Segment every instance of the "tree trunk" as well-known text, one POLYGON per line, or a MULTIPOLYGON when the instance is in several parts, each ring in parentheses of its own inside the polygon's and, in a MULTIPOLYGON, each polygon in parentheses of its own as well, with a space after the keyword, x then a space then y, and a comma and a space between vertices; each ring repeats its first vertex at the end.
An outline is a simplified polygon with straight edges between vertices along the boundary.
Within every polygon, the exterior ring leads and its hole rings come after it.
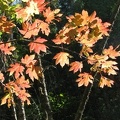
POLYGON ((18 99, 16 102, 17 106, 16 104, 17 110, 17 120, 26 120, 26 116, 25 111, 24 104, 22 104, 21 100, 18 99))
POLYGON ((85 88, 83 96, 81 102, 80 100, 80 104, 79 107, 75 116, 75 119, 73 120, 81 120, 83 115, 83 113, 85 109, 87 102, 88 102, 91 91, 93 84, 89 84, 89 86, 85 88))
POLYGON ((41 57, 39 56, 38 56, 40 67, 41 67, 42 75, 39 81, 35 81, 35 83, 37 87, 38 88, 36 88, 39 93, 40 100, 42 109, 43 109, 44 115, 45 115, 44 120, 53 120, 52 112, 49 99, 48 96, 46 85, 45 81, 45 77, 43 71, 43 69, 41 61, 41 57))

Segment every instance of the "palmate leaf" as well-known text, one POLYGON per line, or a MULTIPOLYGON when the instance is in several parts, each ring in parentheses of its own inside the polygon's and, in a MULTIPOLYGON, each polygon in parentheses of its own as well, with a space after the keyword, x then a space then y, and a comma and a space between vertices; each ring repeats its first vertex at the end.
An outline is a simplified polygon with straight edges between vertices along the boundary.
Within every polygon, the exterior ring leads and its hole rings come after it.
POLYGON ((6 43, 0 42, 0 50, 6 55, 11 55, 12 54, 12 50, 13 52, 16 48, 13 46, 11 46, 11 43, 6 43))
POLYGON ((73 62, 69 65, 71 66, 69 70, 69 71, 73 71, 75 73, 78 71, 80 71, 80 73, 83 67, 83 63, 78 61, 74 61, 76 62, 73 62))
POLYGON ((7 71, 11 72, 10 73, 10 76, 14 74, 15 72, 15 78, 17 79, 21 74, 22 76, 25 68, 20 64, 18 63, 14 63, 16 64, 11 64, 9 69, 7 71))
POLYGON ((107 78, 103 76, 101 76, 99 84, 99 87, 103 88, 104 86, 111 87, 112 87, 112 86, 114 83, 114 81, 107 78))
POLYGON ((35 56, 34 54, 32 55, 25 55, 25 57, 21 59, 21 62, 27 66, 28 68, 32 63, 34 65, 36 62, 36 60, 34 60, 35 56))
POLYGON ((42 38, 38 37, 40 38, 38 38, 32 42, 29 43, 30 51, 30 52, 33 51, 38 54, 41 52, 39 51, 46 52, 47 48, 47 46, 43 43, 47 41, 46 39, 42 38))
POLYGON ((22 76, 18 78, 17 78, 15 82, 15 83, 23 89, 28 88, 30 88, 31 87, 29 83, 29 80, 25 80, 25 78, 26 77, 22 76))
POLYGON ((34 79, 39 80, 39 77, 41 77, 41 68, 37 66, 35 66, 31 64, 27 69, 26 72, 26 74, 28 74, 31 80, 34 81, 34 79))
POLYGON ((93 76, 88 73, 84 72, 85 73, 81 73, 77 76, 80 77, 75 81, 78 83, 78 87, 81 87, 82 85, 87 86, 90 84, 88 83, 93 83, 93 78, 94 80, 93 76))
POLYGON ((35 19, 35 20, 32 24, 27 21, 28 22, 25 22, 22 24, 23 30, 20 30, 19 28, 19 32, 23 35, 25 35, 22 37, 27 38, 31 38, 33 36, 39 35, 38 34, 40 30, 43 34, 48 35, 49 35, 50 31, 49 25, 46 23, 38 19, 35 19))
POLYGON ((48 23, 52 23, 54 19, 55 20, 59 20, 58 21, 60 20, 55 18, 57 17, 61 17, 62 15, 63 14, 59 14, 60 10, 61 9, 56 9, 52 11, 50 8, 51 7, 49 7, 44 10, 46 11, 43 11, 43 15, 46 19, 44 20, 48 23))
POLYGON ((62 67, 66 64, 69 65, 69 57, 70 57, 69 53, 63 52, 59 52, 61 53, 57 53, 54 57, 55 58, 52 58, 56 60, 55 64, 58 65, 56 64, 60 64, 61 68, 62 67))
POLYGON ((103 50, 103 54, 108 55, 110 58, 115 59, 117 59, 115 58, 120 56, 120 51, 117 51, 116 48, 114 50, 113 46, 109 46, 109 47, 110 48, 106 49, 103 50))

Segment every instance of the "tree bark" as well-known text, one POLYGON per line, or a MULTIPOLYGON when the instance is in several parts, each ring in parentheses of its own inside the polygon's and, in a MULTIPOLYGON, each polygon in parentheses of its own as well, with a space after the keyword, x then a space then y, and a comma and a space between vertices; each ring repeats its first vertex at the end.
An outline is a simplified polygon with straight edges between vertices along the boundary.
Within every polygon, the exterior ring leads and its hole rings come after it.
POLYGON ((43 72, 42 61, 41 63, 41 58, 42 57, 38 56, 39 62, 40 68, 41 66, 42 75, 39 81, 36 81, 37 89, 37 90, 39 93, 39 94, 41 105, 42 108, 45 116, 44 119, 47 120, 53 120, 52 112, 49 99, 48 96, 46 85, 45 81, 45 77, 43 72))
POLYGON ((88 102, 91 91, 93 84, 89 84, 89 86, 85 88, 82 99, 80 102, 80 104, 78 108, 77 112, 75 116, 75 119, 73 120, 81 120, 82 119, 83 113, 85 109, 87 102, 88 102))

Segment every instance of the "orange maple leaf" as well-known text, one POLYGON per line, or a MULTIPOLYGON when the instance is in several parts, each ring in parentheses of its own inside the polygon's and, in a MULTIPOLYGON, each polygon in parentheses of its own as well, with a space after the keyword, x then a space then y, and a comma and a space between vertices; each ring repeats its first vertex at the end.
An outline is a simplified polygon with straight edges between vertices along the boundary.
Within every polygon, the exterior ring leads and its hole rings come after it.
POLYGON ((69 65, 69 58, 67 57, 70 57, 69 53, 63 52, 59 52, 61 53, 57 53, 54 57, 53 59, 56 59, 56 63, 54 64, 58 65, 56 64, 60 64, 61 68, 62 67, 66 64, 69 65))
POLYGON ((78 82, 78 87, 79 87, 83 86, 81 85, 88 86, 89 83, 93 83, 93 79, 95 78, 91 77, 93 76, 88 73, 84 73, 86 72, 82 73, 81 72, 78 76, 80 77, 75 81, 78 82))
POLYGON ((81 62, 76 61, 74 62, 73 62, 69 65, 71 66, 69 70, 69 71, 73 71, 74 73, 78 71, 80 71, 80 73, 83 67, 83 63, 81 62))
POLYGON ((58 14, 60 11, 60 9, 55 9, 53 12, 49 6, 48 9, 47 7, 43 13, 43 14, 46 19, 44 20, 48 23, 54 22, 51 20, 58 20, 54 18, 57 17, 61 17, 62 15, 63 14, 58 14))
POLYGON ((10 67, 12 67, 7 70, 8 71, 10 72, 10 76, 14 74, 12 73, 15 73, 15 77, 17 79, 21 74, 22 76, 25 68, 21 65, 18 63, 14 63, 16 64, 11 64, 10 67))
POLYGON ((18 29, 20 30, 19 31, 23 36, 24 34, 24 38, 31 38, 31 36, 35 36, 38 35, 39 31, 41 30, 42 33, 46 35, 49 35, 50 32, 49 25, 41 20, 37 19, 35 19, 35 20, 32 24, 27 21, 22 24, 23 30, 18 29))
POLYGON ((44 1, 46 0, 34 0, 35 3, 37 3, 37 7, 38 7, 40 13, 44 11, 46 9, 46 5, 49 3, 44 1))
POLYGON ((30 88, 31 87, 29 83, 29 80, 25 80, 25 78, 26 77, 22 76, 18 78, 17 78, 15 82, 17 85, 18 86, 23 89, 28 88, 30 88))
POLYGON ((101 76, 99 84, 99 85, 102 89, 104 86, 111 87, 111 85, 115 84, 114 83, 114 81, 107 78, 103 76, 101 76))
POLYGON ((46 39, 42 38, 38 37, 40 38, 38 38, 32 42, 31 42, 28 44, 30 48, 30 52, 33 51, 38 54, 41 52, 39 51, 46 52, 47 46, 44 44, 43 43, 47 41, 46 39))
POLYGON ((32 63, 34 65, 36 62, 36 60, 34 60, 35 56, 34 54, 32 55, 28 56, 30 55, 25 55, 25 57, 21 59, 21 62, 27 66, 28 68, 32 63))
POLYGON ((12 44, 10 43, 6 43, 0 42, 0 50, 6 55, 11 55, 13 53, 10 51, 14 51, 15 49, 15 47, 10 45, 12 44))
POLYGON ((28 67, 26 71, 26 75, 27 73, 33 82, 35 78, 37 81, 39 79, 39 75, 37 71, 36 70, 35 66, 33 65, 32 65, 28 67))
POLYGON ((110 58, 115 59, 116 59, 116 57, 120 56, 120 51, 116 51, 116 49, 113 49, 113 46, 109 46, 109 48, 108 49, 104 49, 103 52, 103 54, 108 55, 110 58))

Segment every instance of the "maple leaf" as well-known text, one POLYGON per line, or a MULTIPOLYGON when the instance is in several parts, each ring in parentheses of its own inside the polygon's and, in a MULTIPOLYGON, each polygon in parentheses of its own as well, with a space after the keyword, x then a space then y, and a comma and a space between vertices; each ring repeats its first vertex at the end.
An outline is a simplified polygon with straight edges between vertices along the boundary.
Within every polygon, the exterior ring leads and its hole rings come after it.
POLYGON ((36 70, 34 65, 31 65, 27 68, 26 73, 27 74, 28 74, 32 81, 35 79, 37 79, 38 81, 39 77, 36 70))
POLYGON ((13 53, 10 51, 14 51, 15 49, 15 47, 13 45, 11 48, 11 43, 6 43, 0 42, 0 50, 6 55, 11 55, 13 53))
POLYGON ((79 87, 83 86, 81 85, 88 86, 89 83, 93 83, 93 79, 95 78, 91 77, 93 76, 88 73, 84 72, 85 73, 80 73, 78 76, 80 77, 75 81, 78 82, 78 87, 79 87))
POLYGON ((43 43, 47 41, 46 39, 42 38, 38 37, 40 38, 38 38, 32 42, 31 41, 28 45, 30 46, 30 52, 33 51, 38 54, 40 53, 40 51, 45 52, 46 52, 47 46, 44 44, 43 43))
POLYGON ((36 0, 31 0, 27 1, 29 0, 25 0, 22 2, 27 2, 27 4, 25 8, 20 7, 16 9, 16 15, 18 19, 21 18, 22 18, 23 22, 28 21, 32 18, 30 17, 35 15, 34 14, 38 15, 40 10, 39 11, 38 4, 38 3, 41 4, 39 2, 41 1, 37 2, 39 1, 38 0, 34 1, 36 0))
POLYGON ((80 52, 80 56, 83 56, 83 54, 88 57, 89 57, 89 54, 94 52, 93 51, 89 46, 88 48, 85 44, 84 46, 83 44, 82 49, 80 52))
POLYGON ((50 31, 49 26, 48 24, 38 19, 35 19, 35 20, 32 24, 27 21, 26 22, 22 24, 23 30, 18 29, 20 30, 19 31, 23 36, 24 34, 24 38, 31 38, 31 36, 35 36, 38 35, 39 31, 41 30, 42 33, 46 35, 49 35, 50 31))
POLYGON ((53 59, 57 59, 56 60, 55 64, 58 65, 56 64, 60 64, 61 68, 62 67, 66 64, 69 65, 69 58, 67 57, 70 57, 69 53, 63 52, 59 52, 61 53, 57 53, 54 57, 53 59))
POLYGON ((25 78, 26 77, 22 76, 18 78, 17 79, 15 82, 17 85, 18 86, 23 89, 28 88, 30 88, 31 87, 29 83, 29 80, 25 80, 25 78))
POLYGON ((113 86, 114 82, 114 81, 102 76, 101 76, 99 84, 99 85, 102 89, 104 86, 111 87, 112 84, 113 86))
POLYGON ((22 24, 23 30, 20 30, 19 28, 19 32, 23 35, 25 35, 22 37, 27 38, 31 38, 31 36, 35 36, 39 34, 38 33, 40 29, 39 30, 38 25, 36 21, 32 24, 30 24, 27 20, 26 22, 22 24))
POLYGON ((54 18, 57 17, 57 16, 60 17, 62 16, 62 14, 58 14, 60 11, 60 9, 55 9, 53 12, 49 6, 48 9, 47 7, 43 13, 43 14, 46 19, 44 20, 49 24, 53 22, 52 20, 58 20, 56 19, 54 18))
POLYGON ((37 3, 33 0, 32 0, 28 2, 28 6, 25 8, 25 12, 29 15, 27 16, 34 16, 34 14, 37 14, 38 16, 39 12, 39 11, 37 3))
POLYGON ((38 27, 41 31, 42 33, 48 36, 50 32, 49 24, 45 22, 39 20, 35 20, 38 21, 38 27))
POLYGON ((12 23, 12 21, 7 21, 7 18, 5 16, 1 16, 0 19, 0 31, 10 34, 13 27, 15 27, 15 24, 12 23))
POLYGON ((20 7, 15 10, 16 14, 16 18, 18 19, 22 19, 23 23, 24 22, 30 19, 32 17, 28 15, 25 8, 20 7))
POLYGON ((23 103, 26 101, 28 106, 29 104, 30 106, 30 100, 28 98, 32 96, 28 93, 27 93, 25 89, 24 89, 20 91, 18 95, 18 96, 23 103))
POLYGON ((117 63, 118 62, 112 61, 104 61, 104 63, 102 63, 101 67, 103 72, 108 73, 108 75, 113 74, 111 75, 116 75, 117 74, 116 70, 119 70, 117 66, 116 67, 117 63))
POLYGON ((46 8, 46 5, 49 3, 44 1, 46 0, 34 0, 35 3, 37 3, 37 7, 39 11, 39 12, 43 12, 46 8))
POLYGON ((27 92, 25 88, 29 88, 30 87, 29 82, 27 79, 26 81, 24 76, 22 76, 19 78, 14 82, 15 81, 10 81, 9 83, 5 84, 5 88, 7 88, 10 95, 13 95, 14 94, 20 98, 22 102, 28 101, 27 102, 27 104, 30 104, 30 102, 28 98, 29 97, 30 97, 32 96, 28 93, 27 92))
POLYGON ((75 72, 80 71, 80 73, 83 67, 83 63, 81 62, 76 61, 74 62, 73 62, 70 64, 71 68, 70 67, 69 71, 73 71, 75 74, 75 72))
POLYGON ((32 63, 34 65, 36 62, 36 60, 34 60, 35 56, 34 54, 32 55, 25 55, 25 57, 21 59, 21 62, 27 66, 28 68, 32 63))
POLYGON ((92 65, 96 63, 99 63, 99 68, 101 65, 102 64, 107 60, 108 60, 108 56, 103 55, 99 55, 96 54, 88 56, 88 63, 92 65))
POLYGON ((120 56, 120 51, 116 51, 116 49, 113 49, 113 46, 109 46, 109 48, 108 49, 104 49, 103 52, 103 54, 108 55, 110 58, 115 59, 116 59, 116 57, 120 56))
POLYGON ((19 74, 23 75, 23 72, 25 68, 21 65, 18 63, 14 63, 16 64, 11 64, 10 67, 12 67, 7 70, 8 71, 10 72, 10 76, 14 74, 12 73, 15 73, 15 77, 16 79, 21 75, 19 74))

